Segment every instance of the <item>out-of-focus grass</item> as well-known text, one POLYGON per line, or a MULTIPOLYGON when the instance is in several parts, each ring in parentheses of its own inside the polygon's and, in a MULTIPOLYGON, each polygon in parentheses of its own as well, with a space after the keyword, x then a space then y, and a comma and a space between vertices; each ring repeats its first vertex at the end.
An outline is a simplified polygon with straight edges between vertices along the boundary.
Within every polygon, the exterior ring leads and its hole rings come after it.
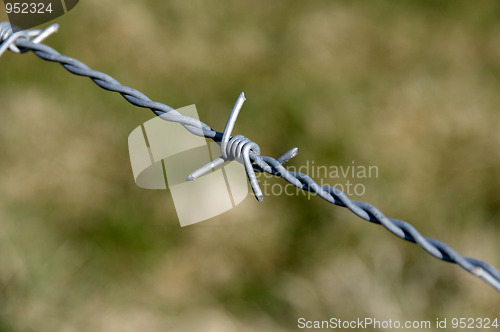
MULTIPOLYGON (((128 105, 121 97, 96 88, 89 80, 69 75, 61 66, 41 61, 32 54, 6 54, 0 60, 0 251, 0 331, 236 331, 283 331, 295 328, 298 317, 314 319, 374 317, 380 320, 434 320, 438 317, 494 317, 500 304, 499 296, 490 287, 455 266, 439 262, 414 245, 399 240, 380 227, 361 221, 346 211, 315 198, 268 196, 261 205, 249 198, 236 209, 196 227, 179 228, 169 192, 140 190, 133 182, 126 143, 129 132, 153 114, 128 105)), ((500 130, 500 43, 500 5, 494 2, 444 1, 367 1, 263 2, 205 1, 187 2, 155 1, 134 2, 86 0, 59 21, 62 29, 45 43, 175 108, 196 103, 202 120, 221 131, 238 92, 245 91, 247 100, 235 130, 259 143, 264 154, 275 156, 296 145, 300 154, 290 164, 297 167, 313 160, 318 165, 377 165, 380 177, 359 180, 368 190, 360 199, 374 204, 387 214, 410 222, 426 235, 445 241, 461 253, 500 266, 500 200, 500 130)))

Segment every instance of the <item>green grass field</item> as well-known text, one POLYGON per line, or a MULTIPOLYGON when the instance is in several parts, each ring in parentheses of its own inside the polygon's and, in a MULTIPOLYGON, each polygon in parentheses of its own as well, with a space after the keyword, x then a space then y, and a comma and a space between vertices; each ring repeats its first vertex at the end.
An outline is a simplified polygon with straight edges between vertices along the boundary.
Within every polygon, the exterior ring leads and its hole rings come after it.
MULTIPOLYGON (((483 282, 454 265, 433 258, 416 245, 402 241, 379 226, 361 220, 346 210, 303 195, 266 195, 262 204, 249 197, 234 210, 198 225, 180 229, 169 191, 142 190, 133 183, 126 138, 134 128, 153 117, 152 112, 129 105, 120 95, 101 90, 88 79, 71 75, 58 64, 44 62, 31 53, 21 55, 7 52, 0 59, 0 331, 296 331, 298 318, 312 320, 375 318, 379 320, 419 321, 440 319, 490 317, 499 319, 500 295, 483 282)), ((259 143, 263 155, 276 156, 297 145, 300 154, 288 164, 297 168, 308 162, 326 166, 374 165, 379 177, 322 179, 332 185, 350 180, 362 185, 366 192, 351 198, 372 203, 388 216, 408 221, 426 236, 446 242, 463 255, 478 258, 500 269, 500 68, 500 3, 492 1, 239 1, 84 1, 58 21, 61 29, 44 43, 176 109, 194 103, 203 121, 221 132, 237 95, 243 90, 247 98, 234 131, 259 143)), ((265 178, 271 185, 285 182, 265 178)))

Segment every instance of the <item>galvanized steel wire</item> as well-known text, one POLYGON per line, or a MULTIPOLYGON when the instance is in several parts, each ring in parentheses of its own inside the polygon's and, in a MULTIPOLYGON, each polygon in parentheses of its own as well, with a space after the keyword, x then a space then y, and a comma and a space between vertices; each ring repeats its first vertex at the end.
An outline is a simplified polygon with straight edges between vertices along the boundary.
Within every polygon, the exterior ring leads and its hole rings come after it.
MULTIPOLYGON (((150 109, 158 116, 167 121, 178 122, 194 135, 210 138, 221 145, 221 156, 219 161, 215 160, 205 167, 213 168, 215 163, 220 164, 221 160, 236 159, 246 166, 249 179, 257 199, 262 201, 262 195, 256 179, 253 172, 265 172, 282 178, 298 188, 315 193, 325 201, 348 209, 360 218, 382 226, 395 235, 400 238, 417 244, 429 254, 441 260, 457 264, 465 270, 484 280, 500 293, 500 272, 488 264, 480 260, 462 256, 445 243, 422 235, 410 224, 401 220, 387 217, 370 204, 352 200, 338 189, 330 186, 321 186, 304 173, 289 171, 282 165, 297 154, 296 148, 289 151, 277 159, 260 155, 260 149, 256 143, 239 135, 228 138, 242 102, 239 98, 238 107, 231 126, 231 116, 225 131, 226 135, 223 140, 224 133, 218 132, 199 120, 184 116, 169 106, 152 100, 142 93, 132 88, 123 85, 109 75, 93 70, 78 60, 62 55, 50 47, 39 43, 51 33, 57 30, 57 26, 53 25, 44 30, 31 30, 14 33, 9 23, 3 22, 0 26, 0 56, 6 49, 21 53, 31 51, 44 60, 60 63, 68 71, 76 75, 88 77, 101 88, 120 93, 127 101, 136 106, 150 109)), ((200 170, 188 180, 193 180, 207 169, 200 170)))

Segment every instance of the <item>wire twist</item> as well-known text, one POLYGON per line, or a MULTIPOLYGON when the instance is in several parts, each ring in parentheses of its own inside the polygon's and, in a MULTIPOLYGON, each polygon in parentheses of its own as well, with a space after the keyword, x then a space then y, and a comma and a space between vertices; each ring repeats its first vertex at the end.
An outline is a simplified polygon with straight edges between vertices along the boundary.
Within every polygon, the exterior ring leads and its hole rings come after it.
MULTIPOLYGON (((180 123, 190 132, 196 135, 210 138, 221 145, 221 156, 193 173, 189 176, 200 176, 197 172, 205 171, 204 167, 213 168, 215 164, 222 163, 230 159, 243 160, 247 172, 266 172, 284 179, 298 188, 315 193, 327 202, 346 208, 362 219, 381 225, 395 235, 400 238, 417 244, 432 256, 444 261, 455 263, 467 271, 487 282, 500 293, 500 272, 488 264, 477 259, 462 256, 443 242, 423 236, 411 225, 401 220, 387 217, 370 204, 351 200, 342 191, 330 186, 321 186, 304 173, 287 171, 283 164, 297 155, 297 148, 292 149, 276 159, 261 155, 257 144, 240 135, 229 137, 238 113, 244 100, 244 94, 240 95, 227 123, 224 133, 217 132, 199 120, 183 116, 172 108, 164 104, 152 101, 142 93, 132 88, 122 85, 116 80, 110 76, 91 69, 81 62, 61 54, 46 45, 38 44, 40 38, 48 36, 50 27, 42 31, 36 30, 31 30, 24 34, 12 39, 13 33, 2 23, 0 27, 0 50, 10 49, 16 53, 16 48, 22 53, 32 50, 38 57, 45 60, 59 63, 67 70, 76 75, 89 77, 99 86, 104 89, 120 93, 128 102, 139 107, 151 109, 155 114, 165 120, 180 123), (35 37, 31 42, 30 37, 35 37)), ((254 184, 249 174, 250 181, 255 194, 258 187, 256 177, 254 184)))

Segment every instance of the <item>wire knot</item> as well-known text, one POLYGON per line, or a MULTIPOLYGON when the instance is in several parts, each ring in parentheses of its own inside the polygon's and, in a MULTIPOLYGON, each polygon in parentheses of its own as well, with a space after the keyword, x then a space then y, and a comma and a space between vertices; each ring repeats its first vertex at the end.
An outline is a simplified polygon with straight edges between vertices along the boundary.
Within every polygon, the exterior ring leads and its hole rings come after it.
POLYGON ((231 138, 231 133, 234 127, 238 115, 245 100, 243 91, 239 96, 229 116, 220 144, 221 152, 221 156, 215 159, 193 172, 187 177, 187 181, 192 181, 218 167, 228 161, 236 160, 244 165, 253 191, 258 201, 262 201, 263 197, 254 172, 250 155, 250 151, 254 159, 258 156, 260 156, 260 149, 258 145, 242 135, 237 135, 231 138))
MULTIPOLYGON (((192 181, 205 174, 228 161, 236 160, 244 165, 251 186, 257 201, 263 201, 263 195, 258 183, 252 163, 254 162, 258 164, 257 170, 261 169, 265 165, 260 154, 260 148, 256 143, 241 135, 231 137, 231 133, 234 127, 238 115, 245 100, 243 91, 239 96, 232 110, 227 122, 220 144, 221 152, 221 156, 215 159, 193 172, 187 177, 187 181, 192 181)), ((294 148, 278 158, 279 162, 283 163, 294 157, 297 153, 297 148, 294 148)))
POLYGON ((221 148, 222 156, 226 161, 235 160, 241 163, 245 158, 248 153, 248 159, 250 154, 252 151, 254 156, 260 156, 260 147, 256 143, 245 137, 241 135, 237 135, 230 138, 225 147, 225 150, 222 150, 222 146, 221 148))
POLYGON ((46 38, 58 30, 58 24, 53 24, 43 30, 36 29, 15 31, 13 31, 18 29, 12 26, 9 22, 0 22, 0 56, 8 49, 13 52, 17 53, 21 53, 24 51, 17 47, 15 43, 17 39, 23 39, 30 40, 30 38, 33 38, 32 42, 36 43, 40 43, 46 38))

